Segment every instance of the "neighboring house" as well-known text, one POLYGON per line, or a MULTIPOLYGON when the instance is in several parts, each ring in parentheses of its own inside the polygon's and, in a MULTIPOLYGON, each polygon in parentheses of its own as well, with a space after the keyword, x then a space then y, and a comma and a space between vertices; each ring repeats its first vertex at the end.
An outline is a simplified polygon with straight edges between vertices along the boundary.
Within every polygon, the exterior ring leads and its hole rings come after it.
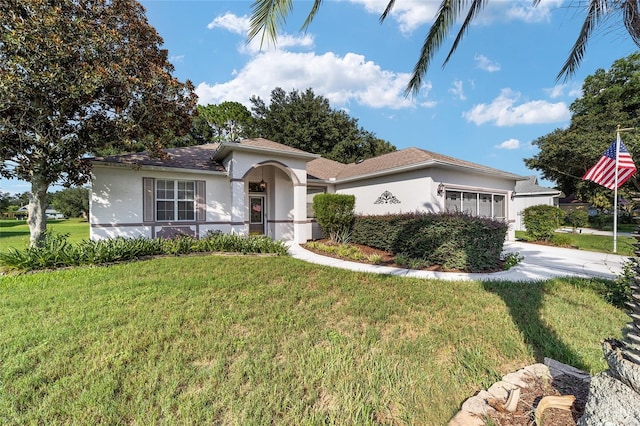
MULTIPOLYGON (((45 211, 45 216, 49 219, 64 219, 64 215, 58 211, 52 208, 48 207, 45 211)), ((26 218, 28 214, 28 207, 26 206, 22 206, 16 211, 16 215, 23 215, 25 219, 26 218)))
MULTIPOLYGON (((118 237, 167 237, 180 233, 201 236, 212 230, 227 233, 264 234, 276 239, 291 240, 301 243, 320 236, 311 207, 314 196, 319 193, 339 193, 356 195, 356 214, 378 214, 423 211, 429 212, 458 211, 515 222, 517 210, 512 198, 517 182, 528 178, 514 174, 416 148, 409 148, 350 164, 343 164, 306 152, 264 139, 247 139, 242 141, 211 144, 166 150, 170 158, 163 160, 152 158, 143 153, 94 158, 90 205, 91 239, 118 237)), ((509 226, 509 239, 514 239, 513 226, 509 226)))
POLYGON ((575 194, 570 194, 569 196, 565 197, 559 199, 559 207, 568 214, 572 211, 579 210, 586 211, 589 216, 594 216, 598 214, 598 209, 592 206, 590 203, 581 201, 582 200, 577 199, 575 194))
POLYGON ((558 190, 538 185, 538 181, 536 176, 528 176, 525 180, 517 181, 515 186, 514 203, 514 208, 517 212, 515 224, 515 230, 526 230, 523 220, 523 211, 528 207, 536 205, 549 205, 558 207, 560 198, 564 196, 562 192, 558 190))

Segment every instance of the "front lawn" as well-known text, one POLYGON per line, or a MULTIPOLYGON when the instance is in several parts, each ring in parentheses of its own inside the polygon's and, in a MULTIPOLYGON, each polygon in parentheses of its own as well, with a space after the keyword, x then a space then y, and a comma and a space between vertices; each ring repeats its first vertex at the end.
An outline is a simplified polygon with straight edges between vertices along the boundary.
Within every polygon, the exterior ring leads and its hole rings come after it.
POLYGON ((618 336, 627 319, 623 312, 605 303, 599 294, 603 280, 560 279, 537 283, 456 282, 411 279, 351 272, 308 264, 288 257, 202 256, 164 258, 102 267, 82 268, 0 277, 0 424, 386 424, 445 425, 465 399, 507 374, 546 356, 595 373, 606 369, 599 344, 604 337, 618 336))
MULTIPOLYGON (((0 220, 0 252, 6 252, 11 247, 21 249, 28 245, 30 236, 29 228, 25 220, 0 220)), ((78 242, 89 238, 89 224, 86 219, 76 218, 71 219, 59 220, 47 220, 47 230, 61 234, 69 234, 68 242, 78 242)))

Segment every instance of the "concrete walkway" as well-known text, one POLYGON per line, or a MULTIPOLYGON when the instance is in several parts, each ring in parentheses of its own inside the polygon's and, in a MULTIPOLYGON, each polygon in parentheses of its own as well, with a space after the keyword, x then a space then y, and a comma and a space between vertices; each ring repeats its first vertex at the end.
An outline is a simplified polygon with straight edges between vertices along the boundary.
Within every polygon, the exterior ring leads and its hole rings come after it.
POLYGON ((628 261, 630 257, 603 253, 599 253, 519 242, 506 242, 504 248, 504 252, 519 252, 524 258, 519 264, 506 271, 502 271, 494 273, 455 273, 414 270, 373 265, 341 260, 316 254, 309 251, 294 243, 288 243, 289 252, 292 257, 316 264, 324 265, 348 270, 426 279, 461 280, 489 280, 532 281, 543 280, 556 277, 570 276, 587 278, 592 277, 604 278, 613 280, 622 272, 624 263, 628 261))

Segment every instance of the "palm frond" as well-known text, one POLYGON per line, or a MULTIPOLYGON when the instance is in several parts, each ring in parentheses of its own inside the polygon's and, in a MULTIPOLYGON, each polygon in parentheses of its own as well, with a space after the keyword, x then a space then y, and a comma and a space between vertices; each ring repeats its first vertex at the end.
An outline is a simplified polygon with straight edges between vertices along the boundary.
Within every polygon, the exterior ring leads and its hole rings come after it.
POLYGON ((556 78, 558 80, 564 79, 565 80, 574 75, 583 58, 587 43, 594 29, 602 18, 607 13, 609 0, 590 0, 587 15, 583 24, 580 32, 572 48, 568 58, 556 78))
POLYGON ((310 12, 306 19, 301 28, 301 31, 307 32, 309 26, 314 18, 323 0, 314 0, 314 3, 310 12))
POLYGON ((468 0, 442 0, 434 21, 426 37, 421 50, 419 58, 414 68, 412 76, 405 90, 405 96, 418 93, 424 77, 427 71, 433 57, 440 47, 450 30, 456 19, 461 8, 468 0))
POLYGON ((640 46, 640 5, 638 0, 627 0, 622 4, 623 11, 624 23, 627 30, 632 39, 636 44, 636 45, 640 46))
POLYGON ((293 8, 293 0, 255 0, 252 6, 252 15, 250 21, 250 26, 248 34, 248 41, 253 40, 257 35, 261 34, 261 47, 266 39, 275 44, 277 39, 278 29, 286 22, 286 18, 293 8))
POLYGON ((473 0, 468 13, 464 21, 444 62, 443 63, 443 67, 446 65, 457 48, 459 43, 468 30, 470 25, 473 20, 481 10, 486 6, 487 0, 473 0))
POLYGON ((380 16, 379 21, 380 23, 384 22, 384 21, 393 8, 395 4, 395 0, 389 0, 389 1, 382 15, 380 16))

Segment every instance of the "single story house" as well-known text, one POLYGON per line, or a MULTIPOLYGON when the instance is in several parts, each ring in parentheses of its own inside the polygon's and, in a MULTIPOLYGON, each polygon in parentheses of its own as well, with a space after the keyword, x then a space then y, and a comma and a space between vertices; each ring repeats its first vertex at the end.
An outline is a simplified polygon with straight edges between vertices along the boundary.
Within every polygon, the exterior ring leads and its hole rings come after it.
MULTIPOLYGON (((47 219, 65 219, 64 215, 58 211, 48 206, 45 211, 45 215, 47 219)), ((26 206, 22 206, 17 210, 15 215, 18 217, 23 217, 26 219, 28 215, 28 206, 24 205, 26 206)))
MULTIPOLYGON (((180 233, 202 236, 211 231, 246 234, 263 234, 276 239, 290 240, 300 243, 321 236, 311 208, 314 195, 321 193, 355 194, 357 214, 379 214, 422 211, 428 212, 457 211, 505 220, 513 225, 517 217, 515 198, 517 183, 528 178, 507 172, 417 148, 408 148, 350 164, 344 164, 268 140, 258 138, 232 142, 216 143, 167 150, 168 158, 159 159, 140 153, 94 158, 90 203, 90 234, 92 239, 118 237, 167 237, 180 233)), ((514 228, 510 225, 509 239, 514 239, 514 228)))
POLYGON ((562 192, 556 189, 540 186, 536 176, 528 176, 526 180, 520 180, 515 183, 514 208, 517 212, 514 230, 526 230, 523 220, 523 211, 528 207, 536 205, 548 205, 558 207, 559 201, 564 195, 562 192))

